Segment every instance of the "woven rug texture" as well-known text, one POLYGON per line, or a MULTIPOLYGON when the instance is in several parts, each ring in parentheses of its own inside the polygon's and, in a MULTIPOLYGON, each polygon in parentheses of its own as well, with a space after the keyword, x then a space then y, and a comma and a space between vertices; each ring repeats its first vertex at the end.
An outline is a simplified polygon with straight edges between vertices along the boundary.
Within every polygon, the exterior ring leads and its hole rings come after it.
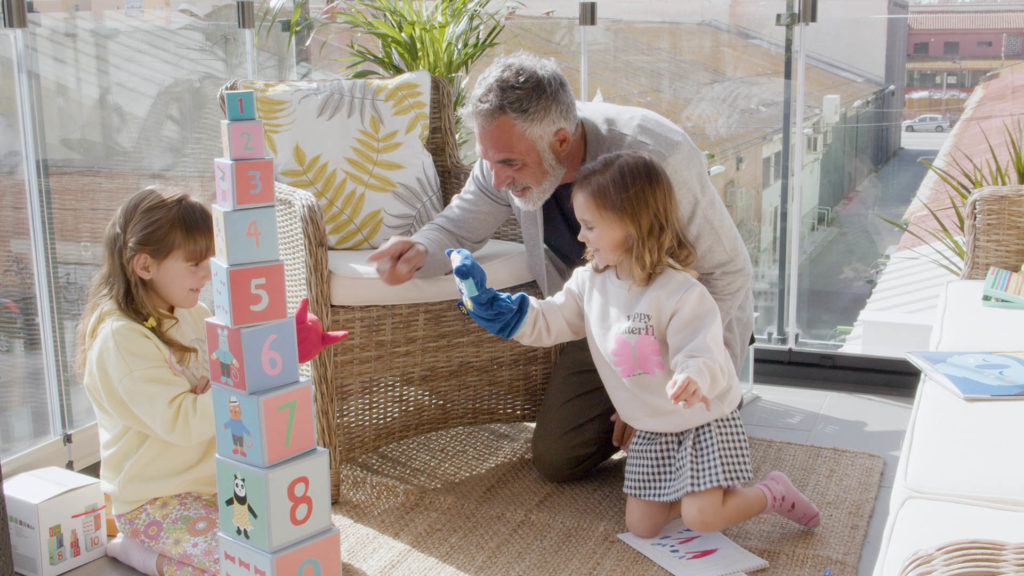
MULTIPOLYGON (((625 458, 620 455, 599 467, 595 474, 583 481, 556 484, 542 480, 530 463, 531 426, 523 424, 463 428, 422 436, 383 448, 342 468, 340 501, 333 507, 333 522, 341 530, 341 557, 345 576, 443 576, 576 575, 609 574, 664 576, 667 572, 616 537, 624 529, 624 496, 621 489, 625 458)), ((882 472, 882 457, 861 452, 750 438, 755 480, 775 469, 782 470, 822 511, 822 525, 810 532, 776 515, 763 515, 724 531, 734 541, 770 562, 769 568, 753 573, 759 576, 820 576, 828 568, 834 576, 855 576, 882 472)))

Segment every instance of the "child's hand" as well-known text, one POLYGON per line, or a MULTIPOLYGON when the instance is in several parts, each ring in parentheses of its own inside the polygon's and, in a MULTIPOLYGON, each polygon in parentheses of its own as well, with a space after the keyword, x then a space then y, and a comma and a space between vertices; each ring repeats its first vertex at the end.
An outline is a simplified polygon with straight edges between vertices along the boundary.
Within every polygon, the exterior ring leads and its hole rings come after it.
POLYGON ((192 387, 192 392, 195 394, 200 395, 209 391, 211 386, 209 376, 204 376, 199 379, 199 382, 192 387))
POLYGON ((486 274, 481 266, 476 262, 471 253, 464 249, 448 249, 446 253, 452 262, 454 275, 461 299, 461 309, 479 325, 491 333, 506 339, 512 338, 522 325, 529 308, 529 297, 524 293, 510 294, 499 292, 487 286, 486 274))
POLYGON ((683 408, 690 408, 699 403, 703 403, 707 410, 711 410, 710 400, 704 395, 696 381, 688 375, 683 377, 675 376, 666 386, 666 391, 670 400, 675 404, 683 403, 683 408))

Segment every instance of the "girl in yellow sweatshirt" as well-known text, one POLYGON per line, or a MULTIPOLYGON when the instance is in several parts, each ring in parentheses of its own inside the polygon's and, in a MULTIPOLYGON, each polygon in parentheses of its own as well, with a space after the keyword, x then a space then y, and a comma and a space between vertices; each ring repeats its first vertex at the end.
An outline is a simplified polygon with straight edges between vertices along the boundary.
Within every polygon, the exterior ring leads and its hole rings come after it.
POLYGON ((211 314, 199 301, 200 291, 210 279, 209 259, 214 250, 212 219, 207 207, 186 195, 147 188, 127 199, 110 222, 105 232, 103 265, 91 286, 88 302, 78 329, 78 361, 86 391, 95 410, 100 435, 102 484, 112 501, 112 510, 120 535, 107 546, 108 554, 149 575, 218 574, 217 517, 215 470, 215 429, 206 358, 204 319, 211 314))

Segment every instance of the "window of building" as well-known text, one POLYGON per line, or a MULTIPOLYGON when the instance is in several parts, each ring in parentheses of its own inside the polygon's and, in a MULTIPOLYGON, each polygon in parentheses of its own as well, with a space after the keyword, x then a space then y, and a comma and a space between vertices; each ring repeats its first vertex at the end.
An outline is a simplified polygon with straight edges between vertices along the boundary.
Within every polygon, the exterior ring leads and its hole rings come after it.
POLYGON ((944 43, 943 54, 946 56, 955 56, 959 55, 959 41, 946 41, 944 43))
POLYGON ((991 41, 978 41, 977 44, 976 44, 978 48, 992 48, 993 46, 993 42, 991 41))
POLYGON ((927 56, 929 53, 929 42, 915 42, 913 45, 913 54, 927 56))

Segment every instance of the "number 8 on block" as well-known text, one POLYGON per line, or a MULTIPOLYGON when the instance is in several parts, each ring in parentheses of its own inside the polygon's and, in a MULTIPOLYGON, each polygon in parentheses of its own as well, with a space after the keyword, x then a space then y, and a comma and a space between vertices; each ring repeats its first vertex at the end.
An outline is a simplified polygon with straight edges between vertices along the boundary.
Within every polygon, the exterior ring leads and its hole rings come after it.
POLYGON ((283 262, 279 260, 254 264, 230 266, 217 258, 210 259, 214 308, 215 315, 232 327, 245 326, 282 319, 287 317, 284 268, 283 262))

